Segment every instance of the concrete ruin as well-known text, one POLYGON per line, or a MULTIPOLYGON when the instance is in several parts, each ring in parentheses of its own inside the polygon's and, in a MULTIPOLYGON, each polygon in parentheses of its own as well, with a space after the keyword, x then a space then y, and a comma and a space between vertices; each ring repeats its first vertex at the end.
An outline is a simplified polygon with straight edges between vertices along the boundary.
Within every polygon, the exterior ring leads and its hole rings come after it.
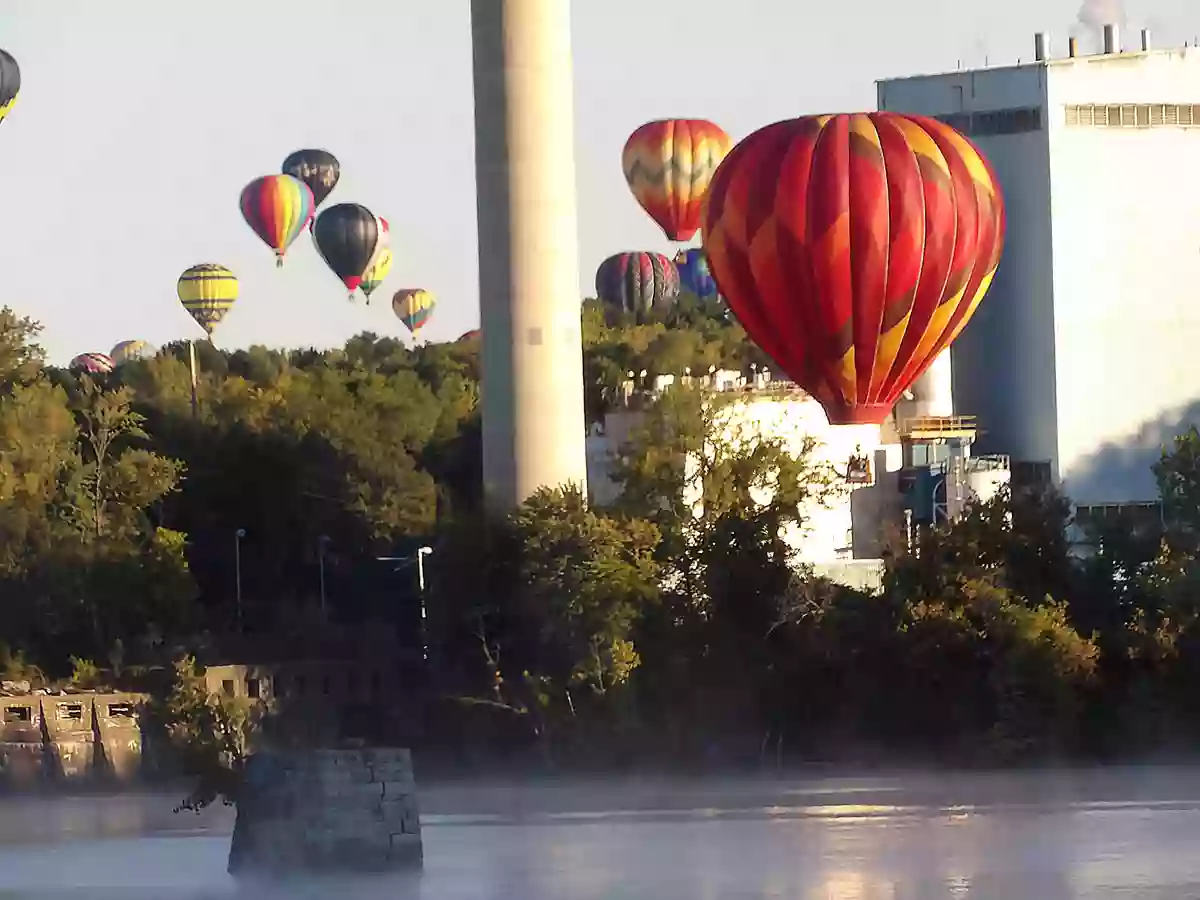
POLYGON ((138 694, 82 692, 78 693, 0 695, 0 789, 31 789, 43 786, 126 783, 138 778, 143 757, 143 739, 139 711, 146 698, 138 694))
POLYGON ((421 833, 410 752, 402 749, 366 748, 261 752, 250 758, 237 803, 237 817, 227 866, 231 875, 279 877, 302 872, 383 872, 420 867, 422 859, 421 833))

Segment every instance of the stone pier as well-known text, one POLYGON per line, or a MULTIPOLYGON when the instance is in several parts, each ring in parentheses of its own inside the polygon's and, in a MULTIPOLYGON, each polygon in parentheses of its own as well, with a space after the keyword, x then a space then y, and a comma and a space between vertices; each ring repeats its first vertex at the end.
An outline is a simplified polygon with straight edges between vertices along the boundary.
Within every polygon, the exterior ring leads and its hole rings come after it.
POLYGON ((248 762, 245 782, 238 799, 236 823, 227 868, 234 875, 286 875, 302 872, 384 872, 421 866, 422 844, 410 751, 376 748, 269 752, 255 754, 248 762))

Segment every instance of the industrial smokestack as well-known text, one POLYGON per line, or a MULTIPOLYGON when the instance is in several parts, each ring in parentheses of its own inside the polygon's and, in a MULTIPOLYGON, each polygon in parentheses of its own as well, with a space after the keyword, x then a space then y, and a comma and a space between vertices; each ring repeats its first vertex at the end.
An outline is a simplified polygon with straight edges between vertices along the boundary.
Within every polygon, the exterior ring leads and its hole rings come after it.
POLYGON ((1103 26, 1103 51, 1105 55, 1121 53, 1120 42, 1119 28, 1116 24, 1110 23, 1103 26))
POLYGON ((1151 34, 1149 28, 1143 28, 1141 31, 1141 48, 1143 52, 1149 52, 1151 49, 1151 34))
POLYGON ((1041 62, 1046 60, 1047 54, 1047 34, 1040 32, 1035 34, 1034 39, 1034 51, 1035 61, 1041 62))
POLYGON ((475 138, 483 381, 482 424, 484 499, 490 509, 502 513, 520 504, 541 488, 575 485, 586 493, 586 465, 574 141, 573 83, 568 0, 472 0, 470 5, 474 64, 475 138))
POLYGON ((1075 58, 1078 54, 1078 39, 1073 36, 1069 38, 1068 47, 1068 54, 1069 58, 1075 58))

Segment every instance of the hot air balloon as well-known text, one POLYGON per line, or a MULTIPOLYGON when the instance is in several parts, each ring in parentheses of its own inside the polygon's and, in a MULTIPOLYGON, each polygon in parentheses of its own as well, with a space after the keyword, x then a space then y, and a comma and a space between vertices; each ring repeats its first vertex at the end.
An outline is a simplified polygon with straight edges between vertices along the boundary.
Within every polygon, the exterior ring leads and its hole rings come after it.
POLYGON ((703 298, 717 295, 716 283, 711 274, 706 255, 702 249, 696 248, 689 248, 678 253, 675 258, 675 265, 678 270, 682 287, 696 296, 703 298))
POLYGON ((21 75, 19 66, 14 57, 0 48, 0 121, 4 120, 17 99, 21 85, 21 75))
POLYGON ((241 212, 247 223, 264 242, 276 252, 277 266, 282 267, 287 249, 304 228, 312 216, 315 205, 313 193, 304 182, 289 174, 263 176, 254 180, 243 189, 240 199, 241 212))
POLYGON ((714 173, 731 148, 732 140, 720 127, 706 120, 672 119, 647 123, 632 133, 624 148, 622 162, 626 179, 635 198, 671 241, 689 241, 700 227, 702 204, 714 173))
POLYGON ((137 339, 120 341, 111 350, 109 356, 117 366, 132 360, 152 358, 157 352, 157 348, 143 340, 137 339))
POLYGON ((481 329, 474 329, 465 332, 456 339, 456 343, 468 343, 480 339, 482 334, 481 329))
POLYGON ((436 296, 431 292, 421 289, 401 289, 394 294, 392 304, 394 312, 411 332, 415 340, 419 335, 420 329, 427 323, 437 304, 436 296))
POLYGON ((392 266, 394 257, 391 249, 386 247, 378 254, 374 263, 363 277, 360 288, 369 301, 370 297, 386 278, 392 266))
POLYGON ((680 288, 679 273, 669 257, 661 254, 646 252, 626 252, 609 257, 599 267, 596 274, 596 288, 598 296, 605 303, 643 319, 651 311, 667 307, 677 298, 680 288))
POLYGON ((94 375, 107 374, 112 372, 114 368, 114 361, 107 355, 97 352, 90 352, 77 355, 69 364, 70 369, 94 375))
POLYGON ((721 166, 710 189, 704 224, 704 245, 719 289, 748 334, 792 379, 821 403, 831 424, 881 423, 904 391, 961 332, 990 285, 1001 255, 1005 220, 1002 196, 990 166, 973 143, 950 127, 930 118, 882 112, 798 118, 764 127, 741 142, 721 166))
POLYGON ((386 226, 364 206, 344 202, 328 208, 318 216, 313 228, 313 238, 319 253, 329 267, 344 283, 352 297, 370 266, 382 234, 386 232, 386 226))
POLYGON ((187 311, 211 338, 214 329, 226 315, 238 297, 238 281, 233 272, 223 266, 215 264, 198 264, 184 271, 178 280, 177 291, 180 300, 187 311))
POLYGON ((314 199, 314 207, 318 207, 334 189, 340 177, 340 164, 334 155, 323 149, 302 149, 291 153, 284 161, 281 168, 282 173, 289 175, 305 183, 311 189, 314 199))

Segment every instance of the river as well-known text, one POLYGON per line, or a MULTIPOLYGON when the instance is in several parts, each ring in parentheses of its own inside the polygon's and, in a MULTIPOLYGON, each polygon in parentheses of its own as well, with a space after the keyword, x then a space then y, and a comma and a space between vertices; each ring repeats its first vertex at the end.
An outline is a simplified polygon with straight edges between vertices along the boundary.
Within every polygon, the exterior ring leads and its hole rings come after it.
POLYGON ((296 898, 394 898, 418 900, 727 900, 768 897, 783 900, 1058 900, 1126 898, 1141 900, 1195 900, 1200 888, 1200 768, 1126 768, 1010 774, 917 774, 844 777, 576 780, 440 784, 422 789, 426 867, 420 875, 361 881, 302 879, 291 885, 237 887, 224 871, 233 814, 222 807, 199 814, 172 814, 172 797, 131 795, 114 798, 6 799, 0 802, 0 898, 119 898, 292 900, 296 898))

